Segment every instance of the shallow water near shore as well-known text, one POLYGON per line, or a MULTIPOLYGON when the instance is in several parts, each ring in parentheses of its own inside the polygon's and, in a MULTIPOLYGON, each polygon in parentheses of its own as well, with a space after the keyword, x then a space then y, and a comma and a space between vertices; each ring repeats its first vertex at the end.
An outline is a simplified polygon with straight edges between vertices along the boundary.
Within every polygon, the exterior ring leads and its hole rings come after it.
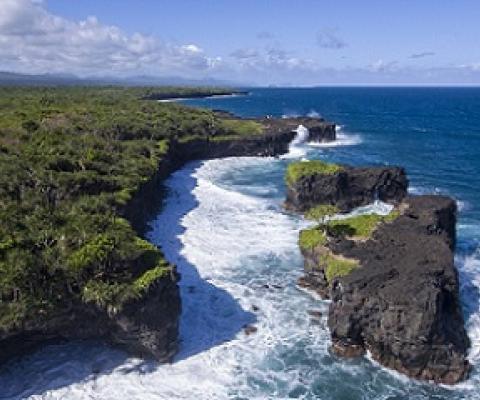
POLYGON ((131 358, 121 352, 93 342, 73 343, 50 346, 2 369, 0 373, 0 399, 175 399, 241 399, 292 398, 315 399, 480 399, 480 371, 475 367, 470 379, 451 388, 416 382, 380 367, 366 358, 344 361, 330 355, 326 316, 329 302, 321 301, 298 289, 294 284, 302 272, 302 261, 296 244, 298 231, 308 223, 283 211, 284 190, 283 175, 290 158, 319 158, 353 164, 398 164, 406 166, 413 192, 450 194, 456 197, 459 205, 457 260, 462 286, 461 291, 469 335, 472 341, 470 359, 475 365, 480 359, 480 310, 479 301, 480 275, 480 167, 478 157, 480 145, 480 89, 342 89, 268 90, 256 90, 248 97, 194 100, 187 103, 227 109, 245 116, 265 114, 279 115, 294 114, 304 115, 315 111, 340 124, 341 146, 315 146, 299 143, 288 156, 280 158, 234 158, 191 163, 167 180, 169 193, 163 212, 152 224, 150 239, 163 248, 168 259, 180 267, 183 310, 181 321, 181 349, 173 365, 160 365, 131 358), (248 335, 243 328, 252 324, 258 330, 248 335), (311 315, 308 311, 320 311, 320 318, 311 315))

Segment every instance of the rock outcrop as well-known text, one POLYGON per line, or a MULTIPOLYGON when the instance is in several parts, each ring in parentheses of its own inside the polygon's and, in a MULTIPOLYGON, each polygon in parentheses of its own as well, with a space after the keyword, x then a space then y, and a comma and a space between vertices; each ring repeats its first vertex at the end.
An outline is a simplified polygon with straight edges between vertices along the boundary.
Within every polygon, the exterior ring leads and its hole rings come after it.
POLYGON ((406 196, 407 182, 404 171, 399 168, 343 168, 340 172, 330 167, 330 174, 303 176, 288 192, 288 205, 301 212, 317 205, 332 204, 342 211, 349 211, 354 207, 371 202, 376 198, 396 204, 395 210, 387 217, 374 216, 361 220, 357 218, 327 222, 310 232, 309 241, 300 242, 306 274, 298 283, 317 292, 324 298, 331 299, 328 321, 332 339, 332 351, 339 356, 354 357, 369 351, 374 359, 383 365, 415 378, 449 384, 456 383, 467 377, 470 367, 466 357, 469 344, 460 305, 458 276, 454 263, 456 204, 452 199, 440 196, 406 196), (362 237, 356 235, 358 230, 362 232, 362 237))
POLYGON ((159 280, 150 286, 147 293, 139 299, 134 299, 124 304, 120 311, 107 310, 92 304, 76 302, 66 305, 62 311, 53 315, 40 315, 35 320, 31 320, 27 326, 23 326, 14 331, 0 332, 0 363, 33 350, 43 344, 65 339, 101 339, 115 346, 119 346, 128 352, 139 357, 152 358, 160 362, 170 362, 178 349, 178 321, 181 308, 179 290, 176 276, 159 280))
POLYGON ((308 140, 314 142, 331 142, 336 140, 336 125, 327 121, 322 118, 304 117, 291 117, 289 118, 276 119, 274 118, 264 118, 260 120, 270 133, 273 133, 283 131, 287 129, 291 130, 295 130, 300 124, 309 130, 309 136, 308 140))
POLYGON ((303 212, 319 204, 329 204, 334 205, 341 211, 348 211, 355 207, 366 205, 377 199, 387 202, 398 203, 407 193, 408 182, 404 169, 399 167, 386 167, 356 168, 341 166, 338 171, 329 174, 317 173, 308 174, 289 184, 287 188, 286 207, 292 210, 303 212))
POLYGON ((452 199, 436 196, 409 197, 405 203, 406 211, 393 222, 379 227, 367 242, 353 242, 347 239, 334 240, 328 247, 334 252, 358 260, 361 266, 346 276, 334 281, 331 286, 331 304, 328 323, 336 351, 343 354, 353 347, 369 350, 373 358, 384 365, 416 378, 451 384, 458 382, 467 376, 470 367, 466 357, 469 342, 464 326, 459 297, 459 282, 453 259, 453 251, 455 240, 455 203, 452 199))

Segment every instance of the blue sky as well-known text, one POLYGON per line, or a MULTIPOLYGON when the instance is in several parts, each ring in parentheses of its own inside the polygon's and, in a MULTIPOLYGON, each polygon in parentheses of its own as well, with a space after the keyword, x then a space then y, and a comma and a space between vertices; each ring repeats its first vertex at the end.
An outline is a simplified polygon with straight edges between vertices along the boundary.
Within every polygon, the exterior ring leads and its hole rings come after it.
POLYGON ((378 1, 374 0, 352 1, 274 0, 185 0, 181 1, 127 0, 0 0, 6 4, 0 11, 0 56, 3 43, 17 43, 17 50, 4 51, 4 62, 0 61, 0 69, 14 69, 26 72, 70 72, 82 75, 137 75, 180 76, 199 79, 210 77, 252 84, 303 85, 338 84, 480 84, 480 2, 471 0, 378 1))

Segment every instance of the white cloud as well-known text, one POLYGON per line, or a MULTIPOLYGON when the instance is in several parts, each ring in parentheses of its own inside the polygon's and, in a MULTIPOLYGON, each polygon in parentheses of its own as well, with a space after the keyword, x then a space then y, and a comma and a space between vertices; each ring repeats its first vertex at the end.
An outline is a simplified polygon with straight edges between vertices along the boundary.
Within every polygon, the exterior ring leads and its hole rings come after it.
POLYGON ((189 52, 194 54, 203 53, 203 50, 199 47, 194 44, 187 44, 189 45, 185 45, 181 46, 181 49, 186 52, 188 53, 189 52))
POLYGON ((398 62, 394 61, 387 62, 381 59, 379 59, 368 66, 368 70, 375 72, 389 72, 396 69, 398 62))
POLYGON ((475 72, 480 72, 480 62, 478 62, 476 63, 464 64, 459 66, 460 70, 461 69, 469 70, 475 72))
POLYGON ((158 74, 174 72, 189 75, 207 71, 220 63, 221 59, 208 57, 200 47, 192 43, 180 46, 164 43, 157 39, 137 33, 129 36, 116 26, 103 25, 96 17, 89 17, 83 21, 76 22, 52 14, 47 11, 42 1, 36 0, 1 0, 0 15, 0 69, 28 72, 72 72, 82 74, 105 73, 122 73, 149 72, 158 74))
POLYGON ((313 63, 311 60, 303 59, 294 56, 291 52, 275 47, 268 47, 263 50, 244 48, 233 51, 230 55, 234 60, 233 64, 245 68, 258 70, 264 70, 273 73, 284 70, 290 70, 294 68, 313 67, 313 63))

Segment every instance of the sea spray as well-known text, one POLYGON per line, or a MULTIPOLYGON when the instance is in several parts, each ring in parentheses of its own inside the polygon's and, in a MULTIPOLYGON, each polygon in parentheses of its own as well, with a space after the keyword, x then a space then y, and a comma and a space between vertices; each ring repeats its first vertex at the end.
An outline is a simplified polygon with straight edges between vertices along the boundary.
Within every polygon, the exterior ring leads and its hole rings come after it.
POLYGON ((309 129, 302 125, 299 125, 296 130, 296 135, 290 144, 289 148, 289 152, 281 158, 300 158, 306 156, 306 149, 304 145, 308 141, 309 137, 309 129))
POLYGON ((344 146, 353 146, 362 143, 362 139, 361 139, 360 135, 348 133, 348 134, 344 132, 343 126, 337 124, 335 128, 336 130, 336 140, 331 142, 308 142, 309 146, 321 148, 330 148, 344 146))

